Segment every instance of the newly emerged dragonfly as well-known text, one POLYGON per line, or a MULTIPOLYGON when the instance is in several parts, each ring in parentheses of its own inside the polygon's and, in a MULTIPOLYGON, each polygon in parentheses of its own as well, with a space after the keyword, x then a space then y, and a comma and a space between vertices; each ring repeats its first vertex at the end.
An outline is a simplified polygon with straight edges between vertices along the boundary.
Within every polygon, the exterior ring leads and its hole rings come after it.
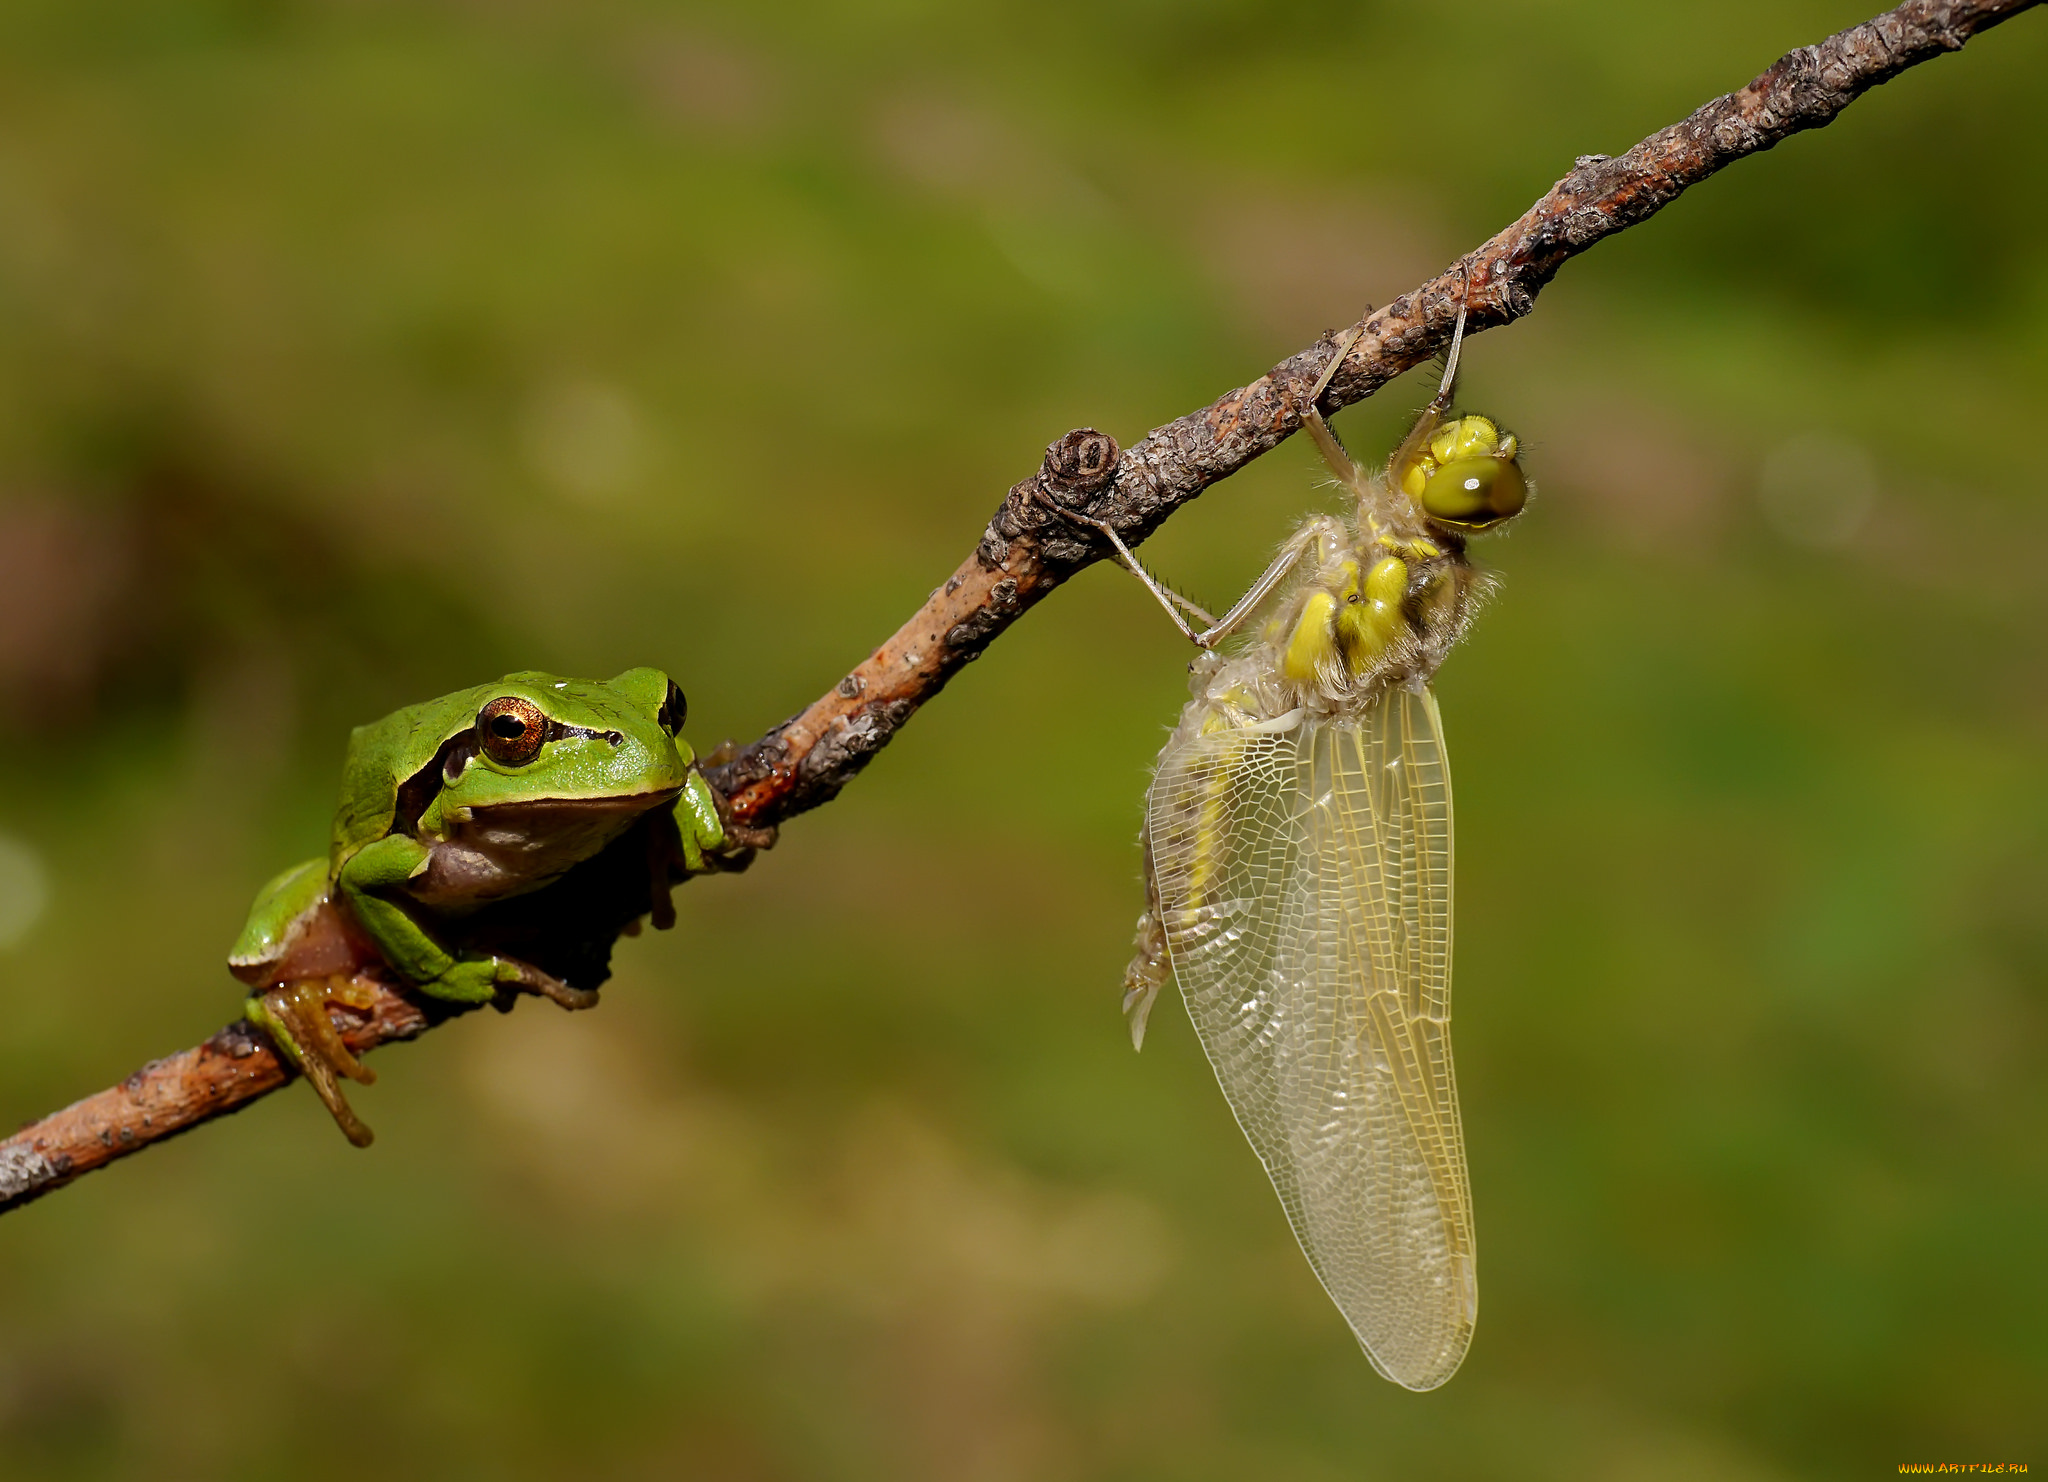
POLYGON ((1244 598, 1217 622, 1158 585, 1105 525, 1120 555, 1203 652, 1191 667, 1193 696, 1161 754, 1150 790, 1144 832, 1148 901, 1123 999, 1135 1044, 1167 974, 1174 977, 1232 1109, 1270 1176, 1303 1251, 1379 1373, 1411 1390, 1433 1389, 1456 1372, 1469 1343, 1477 1307, 1472 1212, 1449 1039, 1453 842, 1450 776, 1431 677, 1463 632, 1487 582, 1465 556, 1465 538, 1516 516, 1529 496, 1514 437, 1483 416, 1448 416, 1465 320, 1461 307, 1441 386, 1380 475, 1354 466, 1314 405, 1351 343, 1342 343, 1304 410, 1304 423, 1356 508, 1349 521, 1322 515, 1303 524, 1244 598), (1213 646, 1257 617, 1265 622, 1227 657, 1213 646), (1176 604, 1210 625, 1194 631, 1176 604))

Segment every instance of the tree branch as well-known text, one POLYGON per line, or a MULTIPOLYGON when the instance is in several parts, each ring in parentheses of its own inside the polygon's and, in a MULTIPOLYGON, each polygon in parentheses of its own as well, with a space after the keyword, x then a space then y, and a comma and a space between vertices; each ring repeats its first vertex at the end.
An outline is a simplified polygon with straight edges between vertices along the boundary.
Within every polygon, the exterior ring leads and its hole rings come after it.
MULTIPOLYGON (((1202 491, 1280 444, 1300 426, 1299 406, 1344 338, 1334 331, 1256 380, 1153 432, 1127 451, 1092 428, 1071 432, 1048 448, 1040 470, 1011 489, 976 549, 908 622, 825 696, 744 749, 710 758, 706 767, 740 843, 765 846, 779 822, 829 801, 959 669, 1062 581, 1108 553, 1088 527, 1061 517, 1054 506, 1106 522, 1134 545, 1202 491)), ((1909 0, 1875 19, 1788 54, 1743 89, 1715 100, 1618 157, 1586 156, 1522 216, 1443 273, 1362 320, 1319 404, 1326 413, 1353 404, 1444 348, 1461 300, 1468 309, 1467 333, 1506 324, 1530 312, 1538 293, 1565 263, 1603 238, 1636 225, 1727 164, 1826 123, 1863 92, 2033 6, 2038 0, 1909 0)), ((195 1048, 146 1065, 119 1084, 35 1123, 0 1144, 0 1211, 15 1207, 148 1144, 240 1109, 291 1078, 262 1037, 238 1021, 195 1048)), ((381 978, 365 977, 375 1005, 362 1015, 334 1009, 345 1039, 358 1054, 394 1040, 412 1039, 455 1011, 443 1004, 413 1001, 381 978)))

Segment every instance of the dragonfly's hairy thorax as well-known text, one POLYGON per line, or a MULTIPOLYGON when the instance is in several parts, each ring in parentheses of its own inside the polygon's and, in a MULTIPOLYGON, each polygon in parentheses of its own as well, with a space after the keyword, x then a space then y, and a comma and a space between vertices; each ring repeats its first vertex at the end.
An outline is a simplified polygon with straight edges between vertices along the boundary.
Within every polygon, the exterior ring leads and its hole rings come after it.
POLYGON ((1430 679, 1463 632, 1483 581, 1465 555, 1461 538, 1425 528, 1401 507, 1406 501, 1373 497, 1384 489, 1369 489, 1351 523, 1325 517, 1310 522, 1294 538, 1305 545, 1295 579, 1281 592, 1270 617, 1243 649, 1216 672, 1226 683, 1205 686, 1209 704, 1240 707, 1255 722, 1299 708, 1320 719, 1359 716, 1392 685, 1420 686, 1430 679))

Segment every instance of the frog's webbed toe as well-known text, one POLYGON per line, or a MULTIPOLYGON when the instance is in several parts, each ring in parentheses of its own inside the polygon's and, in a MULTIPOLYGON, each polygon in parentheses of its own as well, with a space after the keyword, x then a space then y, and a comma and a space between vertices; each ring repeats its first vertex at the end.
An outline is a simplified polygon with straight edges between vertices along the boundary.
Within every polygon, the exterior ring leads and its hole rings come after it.
POLYGON ((374 1000, 369 990, 338 974, 333 977, 302 979, 279 984, 246 1001, 247 1018, 268 1036, 283 1058, 304 1075, 349 1141, 357 1147, 367 1147, 375 1135, 354 1113, 339 1085, 342 1076, 362 1084, 375 1083, 375 1074, 350 1051, 329 1016, 327 1004, 338 1003, 367 1010, 374 1000))

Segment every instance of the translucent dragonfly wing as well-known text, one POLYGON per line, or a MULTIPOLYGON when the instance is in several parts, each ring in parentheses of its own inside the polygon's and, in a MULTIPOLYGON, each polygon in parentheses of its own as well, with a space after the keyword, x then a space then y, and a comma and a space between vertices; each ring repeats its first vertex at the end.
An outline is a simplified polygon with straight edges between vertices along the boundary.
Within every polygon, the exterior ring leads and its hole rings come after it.
POLYGON ((1267 1169, 1306 1256, 1376 1367, 1391 1380, 1418 1391, 1444 1383, 1462 1362, 1477 1311, 1472 1218, 1448 1032, 1453 849, 1450 784, 1435 696, 1394 687, 1354 721, 1308 721, 1274 734, 1233 727, 1176 737, 1162 758, 1148 803, 1148 837, 1170 963, 1201 1039, 1238 1121, 1267 1169))

